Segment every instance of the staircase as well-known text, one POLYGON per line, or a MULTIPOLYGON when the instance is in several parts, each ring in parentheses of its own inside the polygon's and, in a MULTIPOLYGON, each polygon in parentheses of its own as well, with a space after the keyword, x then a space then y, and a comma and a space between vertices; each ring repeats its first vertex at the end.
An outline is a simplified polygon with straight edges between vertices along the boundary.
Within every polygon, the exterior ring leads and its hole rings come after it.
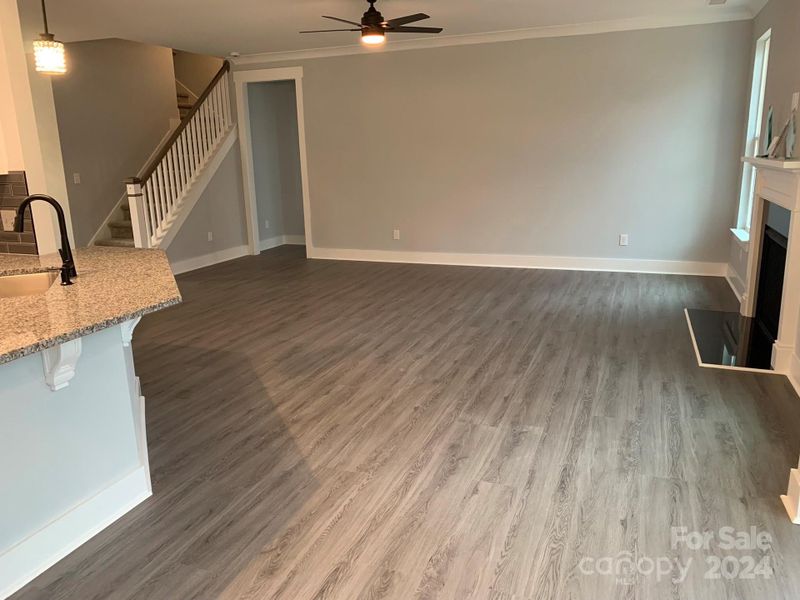
POLYGON ((197 95, 184 84, 176 79, 176 92, 177 104, 181 120, 185 119, 199 98, 197 95))
POLYGON ((182 90, 178 81, 176 92, 182 120, 136 177, 126 180, 126 194, 106 221, 105 228, 111 236, 94 241, 95 245, 105 246, 149 248, 154 247, 166 248, 175 236, 236 139, 237 135, 231 112, 228 75, 230 66, 227 60, 210 84, 193 104, 188 90, 182 90))
POLYGON ((193 107, 190 97, 188 94, 177 92, 177 103, 181 120, 185 118, 189 112, 193 107))
POLYGON ((130 208, 128 204, 123 203, 114 211, 117 213, 116 218, 110 221, 107 225, 111 238, 96 240, 95 245, 102 246, 125 247, 134 247, 134 237, 130 214, 130 208))

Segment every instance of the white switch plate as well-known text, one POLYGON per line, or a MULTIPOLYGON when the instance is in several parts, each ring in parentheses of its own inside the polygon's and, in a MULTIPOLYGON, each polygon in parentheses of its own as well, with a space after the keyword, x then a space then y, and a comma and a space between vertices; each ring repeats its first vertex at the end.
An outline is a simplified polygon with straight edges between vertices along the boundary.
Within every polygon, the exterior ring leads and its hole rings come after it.
POLYGON ((628 234, 620 234, 619 239, 619 246, 628 246, 629 244, 629 238, 628 234))
POLYGON ((14 229, 14 225, 16 214, 16 210, 0 210, 0 221, 2 224, 2 230, 7 231, 11 231, 14 229))
POLYGON ((81 184, 81 178, 80 173, 76 173, 73 173, 73 180, 74 184, 81 184))
POLYGON ((400 240, 400 229, 394 229, 393 232, 393 239, 396 240, 400 240))
POLYGON ((792 103, 792 110, 797 110, 800 106, 800 92, 796 92, 793 94, 792 103))
POLYGON ((270 222, 269 220, 265 220, 264 222, 265 226, 265 230, 266 229, 268 230, 270 227, 270 222))
POLYGON ((213 240, 213 232, 209 231, 207 235, 208 241, 208 242, 212 242, 213 240))

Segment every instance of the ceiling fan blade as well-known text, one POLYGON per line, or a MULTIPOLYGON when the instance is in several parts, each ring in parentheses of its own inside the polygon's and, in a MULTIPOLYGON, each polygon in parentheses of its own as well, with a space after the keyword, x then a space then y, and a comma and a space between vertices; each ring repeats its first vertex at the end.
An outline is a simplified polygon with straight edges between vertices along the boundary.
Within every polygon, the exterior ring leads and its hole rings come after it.
POLYGON ((406 16, 388 20, 386 24, 390 27, 396 27, 401 26, 406 24, 420 21, 431 18, 428 14, 421 13, 406 16))
POLYGON ((324 16, 323 14, 323 18, 329 19, 356 26, 360 28, 361 28, 361 23, 343 19, 337 17, 329 16, 324 16))
POLYGON ((416 33, 437 34, 442 32, 444 28, 428 27, 398 27, 394 28, 388 28, 386 33, 416 33))
POLYGON ((362 30, 360 29, 337 29, 321 30, 303 31, 298 32, 304 34, 308 34, 330 32, 359 32, 362 30))

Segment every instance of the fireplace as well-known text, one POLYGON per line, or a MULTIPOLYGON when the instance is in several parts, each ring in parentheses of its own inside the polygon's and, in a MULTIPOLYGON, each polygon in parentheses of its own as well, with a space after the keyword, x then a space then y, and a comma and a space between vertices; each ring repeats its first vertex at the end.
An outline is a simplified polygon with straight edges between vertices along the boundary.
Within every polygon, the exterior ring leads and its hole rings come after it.
POLYGON ((751 231, 747 255, 747 268, 740 310, 743 316, 753 318, 759 325, 759 332, 772 341, 770 365, 777 372, 791 376, 796 386, 800 385, 800 361, 797 357, 800 304, 800 160, 794 159, 789 160, 744 158, 756 168, 756 186, 751 219, 751 231))

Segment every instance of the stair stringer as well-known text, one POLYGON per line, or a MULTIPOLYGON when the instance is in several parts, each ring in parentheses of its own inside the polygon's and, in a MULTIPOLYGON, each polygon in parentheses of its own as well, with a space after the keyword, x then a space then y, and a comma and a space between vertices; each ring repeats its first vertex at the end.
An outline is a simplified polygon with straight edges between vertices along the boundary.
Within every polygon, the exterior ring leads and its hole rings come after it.
POLYGON ((175 238, 194 207, 213 178, 222 163, 234 146, 238 139, 238 126, 234 124, 228 132, 224 134, 210 155, 205 164, 201 166, 170 216, 162 226, 160 233, 153 246, 163 249, 167 248, 175 238))

